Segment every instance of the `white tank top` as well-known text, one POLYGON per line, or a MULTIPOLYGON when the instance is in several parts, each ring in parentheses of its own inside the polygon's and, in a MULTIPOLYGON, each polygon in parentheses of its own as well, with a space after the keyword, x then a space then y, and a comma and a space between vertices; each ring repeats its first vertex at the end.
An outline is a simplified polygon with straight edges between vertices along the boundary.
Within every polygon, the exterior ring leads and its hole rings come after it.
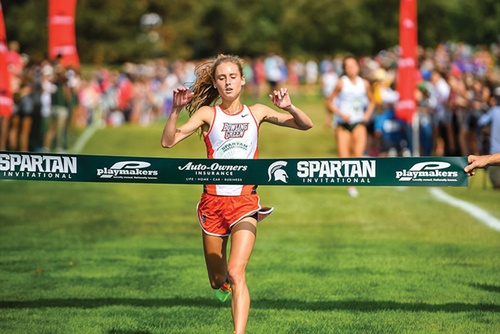
MULTIPOLYGON (((235 114, 227 114, 218 106, 214 106, 214 113, 210 128, 204 138, 207 150, 207 157, 211 159, 256 159, 258 156, 258 142, 259 124, 250 110, 247 106, 243 105, 241 110, 235 114)), ((235 196, 255 193, 256 185, 205 185, 203 190, 209 194, 227 196, 235 196)))
POLYGON ((366 87, 362 78, 357 76, 354 85, 351 81, 347 76, 341 76, 342 84, 342 88, 337 98, 338 100, 338 107, 342 113, 346 114, 350 116, 350 124, 362 122, 364 112, 368 104, 368 99, 366 91, 366 87))

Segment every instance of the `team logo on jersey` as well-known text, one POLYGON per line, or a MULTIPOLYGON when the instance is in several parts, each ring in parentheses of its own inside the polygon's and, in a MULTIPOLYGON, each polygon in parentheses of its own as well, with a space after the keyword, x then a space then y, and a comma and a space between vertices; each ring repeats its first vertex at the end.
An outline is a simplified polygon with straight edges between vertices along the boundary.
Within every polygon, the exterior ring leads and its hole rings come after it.
POLYGON ((281 169, 287 165, 287 161, 277 161, 275 162, 269 166, 268 171, 269 180, 267 181, 271 181, 274 177, 274 181, 282 181, 283 183, 287 183, 288 176, 285 170, 281 169))
POLYGON ((226 139, 237 138, 242 138, 247 130, 248 130, 249 124, 250 123, 224 123, 221 131, 225 132, 224 138, 226 139))

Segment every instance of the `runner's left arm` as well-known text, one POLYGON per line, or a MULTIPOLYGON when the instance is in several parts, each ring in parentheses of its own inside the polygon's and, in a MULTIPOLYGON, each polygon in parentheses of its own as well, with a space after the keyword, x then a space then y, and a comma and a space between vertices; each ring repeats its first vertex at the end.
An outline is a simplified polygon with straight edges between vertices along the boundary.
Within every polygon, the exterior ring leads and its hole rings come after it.
POLYGON ((307 130, 313 127, 313 123, 309 116, 306 113, 296 106, 292 104, 287 88, 283 88, 274 91, 272 94, 268 95, 275 106, 287 112, 288 113, 282 113, 278 112, 273 109, 263 105, 254 105, 260 115, 260 122, 268 122, 277 125, 303 130, 307 130))

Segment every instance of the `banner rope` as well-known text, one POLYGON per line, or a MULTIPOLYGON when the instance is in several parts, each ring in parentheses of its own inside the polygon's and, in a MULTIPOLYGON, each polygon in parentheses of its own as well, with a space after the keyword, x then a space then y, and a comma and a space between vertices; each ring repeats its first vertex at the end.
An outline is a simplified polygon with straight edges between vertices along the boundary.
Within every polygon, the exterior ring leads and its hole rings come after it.
POLYGON ((204 159, 110 156, 67 154, 50 154, 7 152, 0 152, 0 180, 28 180, 51 181, 95 182, 149 183, 158 184, 238 184, 296 186, 347 186, 351 185, 364 186, 445 186, 464 187, 468 186, 468 176, 463 170, 467 163, 467 157, 406 157, 384 158, 351 158, 347 159, 327 158, 257 159, 204 159))

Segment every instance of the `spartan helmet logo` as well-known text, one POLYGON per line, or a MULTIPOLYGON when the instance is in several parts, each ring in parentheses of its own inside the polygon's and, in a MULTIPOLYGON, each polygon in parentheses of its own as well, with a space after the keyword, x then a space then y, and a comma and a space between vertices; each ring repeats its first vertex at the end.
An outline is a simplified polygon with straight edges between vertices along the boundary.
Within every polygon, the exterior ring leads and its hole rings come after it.
POLYGON ((287 165, 287 161, 277 161, 275 162, 269 166, 268 170, 269 180, 267 181, 271 181, 274 175, 274 181, 282 181, 283 183, 287 183, 287 180, 288 176, 285 170, 281 169, 287 165))

